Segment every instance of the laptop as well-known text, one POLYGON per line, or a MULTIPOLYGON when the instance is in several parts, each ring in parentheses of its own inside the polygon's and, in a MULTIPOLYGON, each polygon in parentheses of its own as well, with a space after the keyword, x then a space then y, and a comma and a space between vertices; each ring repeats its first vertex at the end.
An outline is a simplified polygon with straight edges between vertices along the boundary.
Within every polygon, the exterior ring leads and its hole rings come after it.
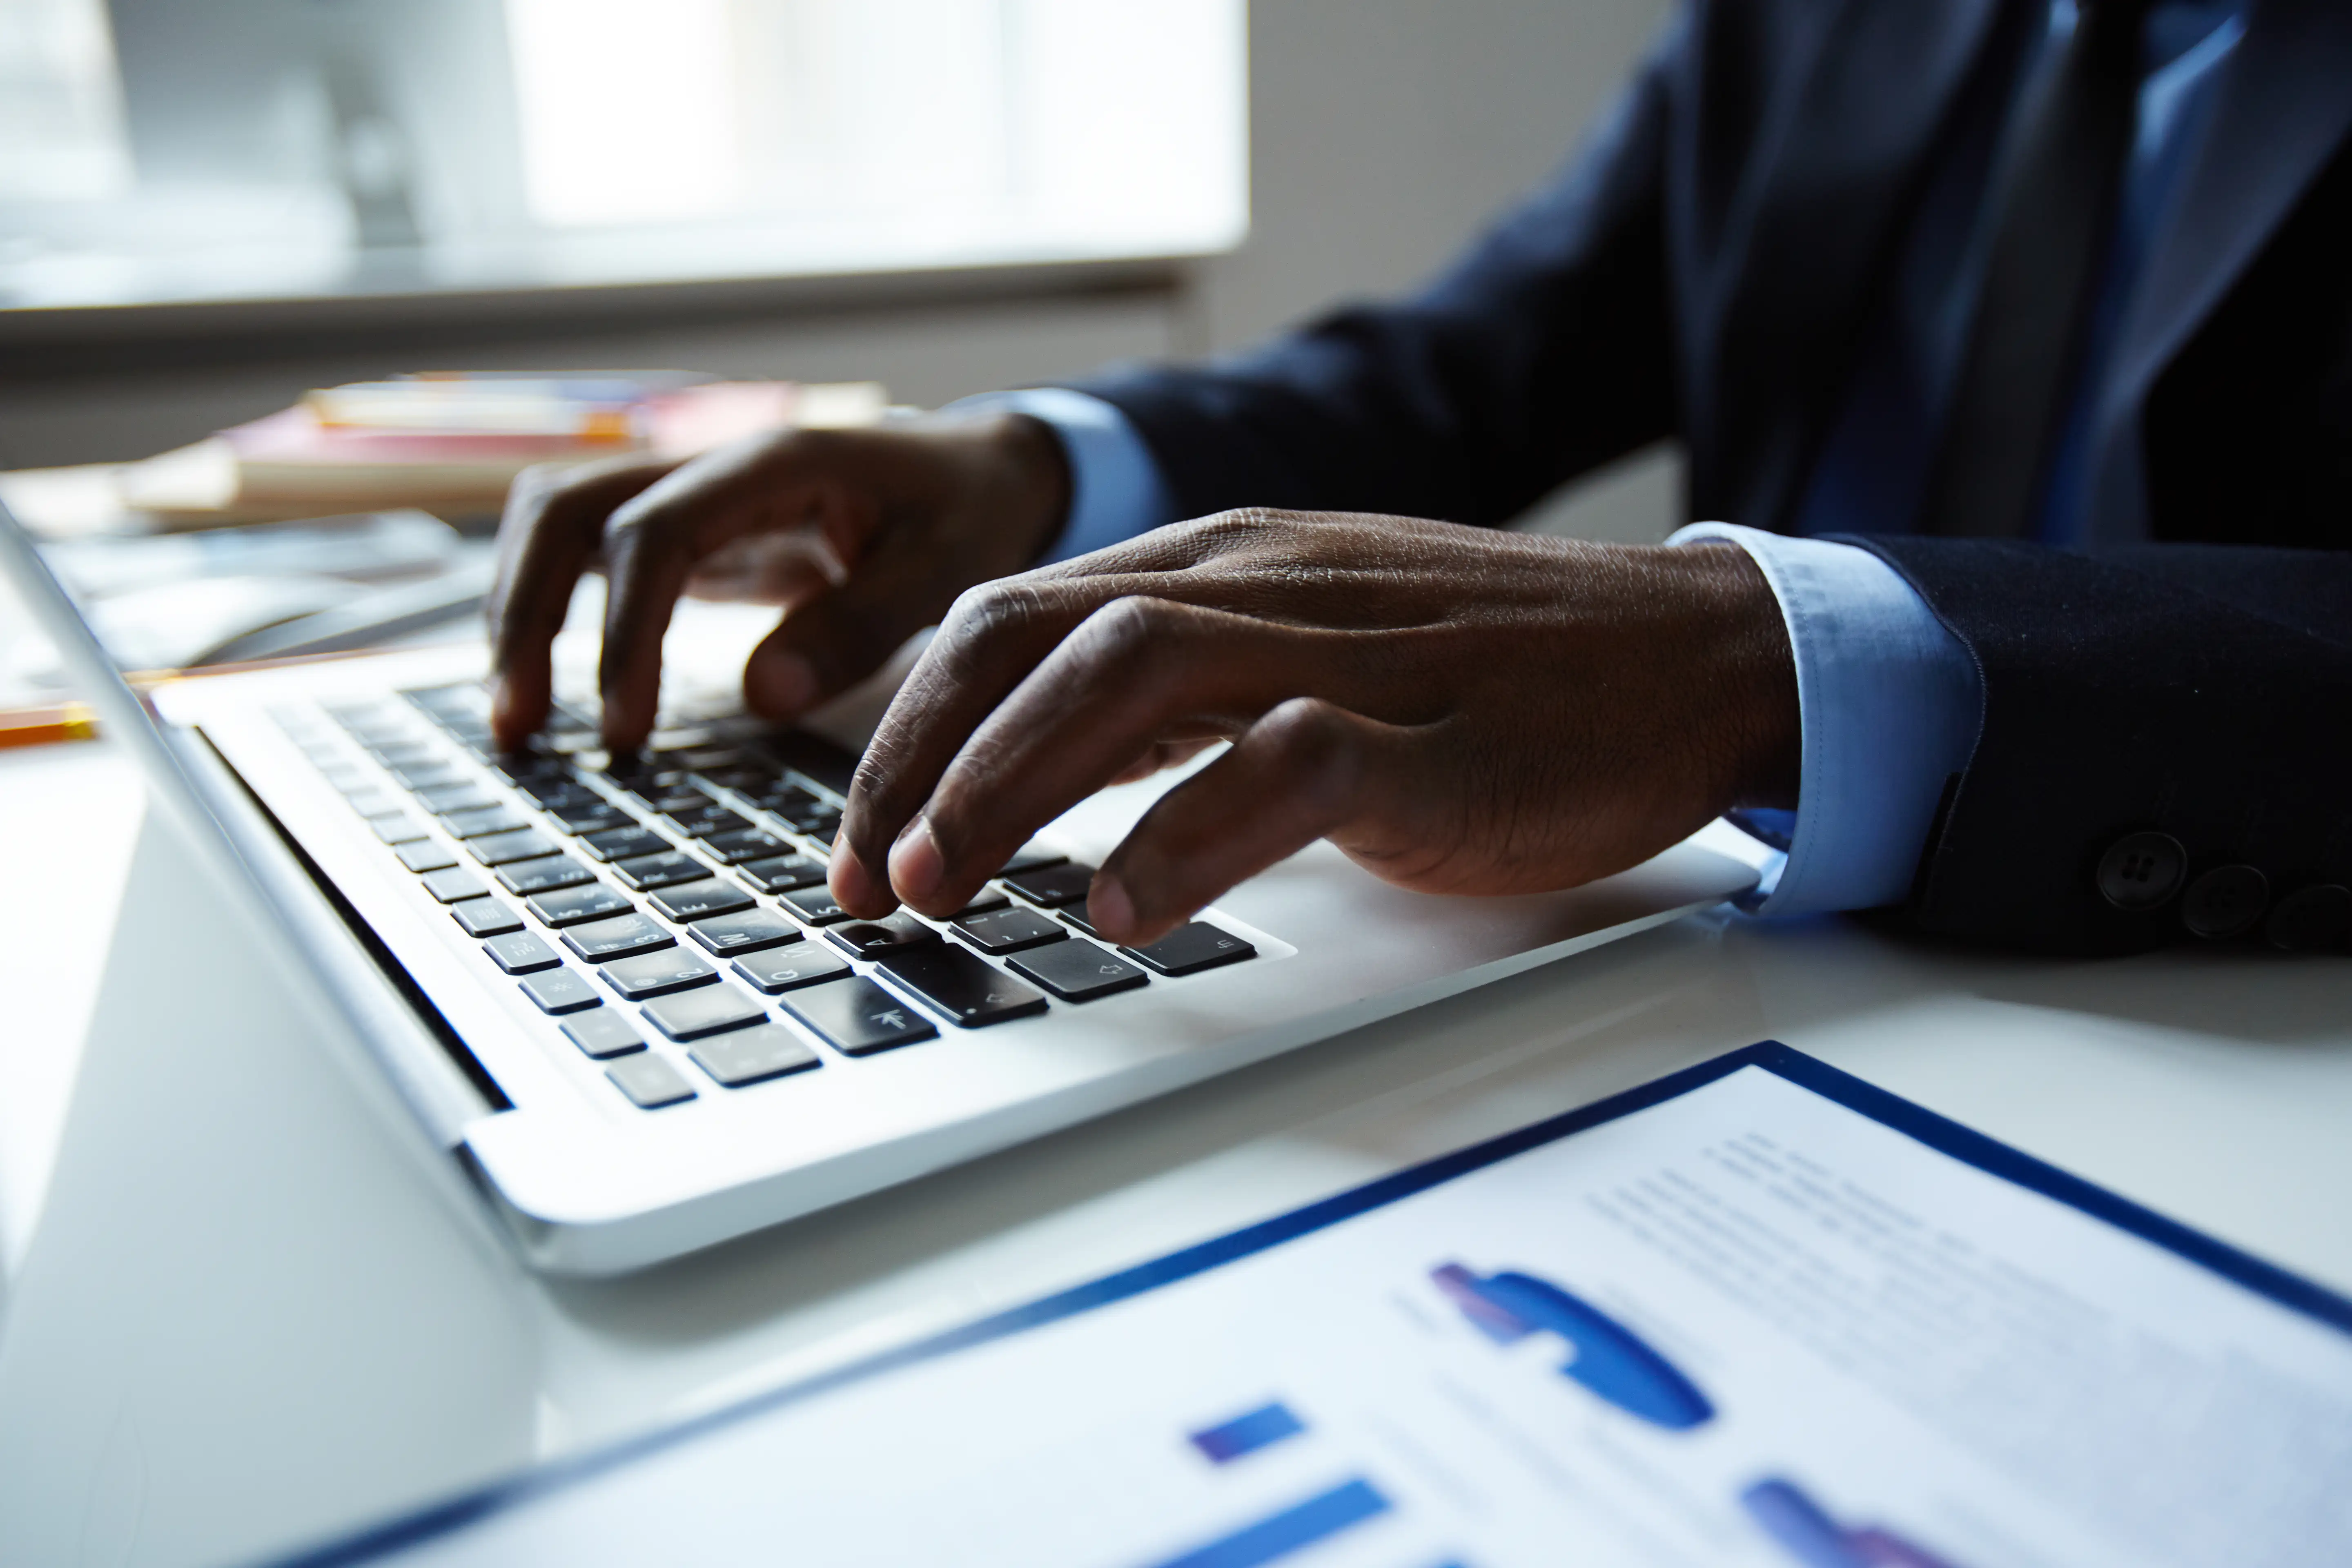
POLYGON ((955 920, 848 921, 824 890, 824 860, 856 760, 849 749, 805 730, 762 727, 726 699, 738 668, 665 693, 663 718, 644 756, 613 760, 597 752, 593 712, 570 700, 527 752, 501 755, 488 740, 479 641, 182 679, 134 692, 16 521, 0 507, 0 558, 110 731, 141 761, 158 801, 220 873, 224 918, 255 921, 331 1005, 335 1049, 355 1047, 439 1158, 454 1161, 529 1265, 554 1273, 630 1271, 929 1173, 1715 905, 1756 883, 1731 829, 1716 827, 1626 872, 1566 893, 1492 899, 1424 896, 1388 886, 1320 843, 1232 890, 1180 931, 1139 951, 1098 942, 1084 921, 1087 879, 1168 781, 1107 789, 1051 825, 955 920))

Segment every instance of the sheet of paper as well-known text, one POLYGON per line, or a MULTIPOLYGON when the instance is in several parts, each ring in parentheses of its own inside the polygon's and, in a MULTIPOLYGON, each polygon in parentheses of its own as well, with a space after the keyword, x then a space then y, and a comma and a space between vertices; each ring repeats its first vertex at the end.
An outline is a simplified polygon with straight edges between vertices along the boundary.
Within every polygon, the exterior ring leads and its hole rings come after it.
POLYGON ((1759 1568, 2067 1568, 2352 1563, 2352 1336, 2055 1199, 1981 1171, 1783 1077, 1748 1065, 1706 1085, 1175 1282, 968 1349, 646 1445, 635 1454, 484 1499, 463 1529, 386 1538, 386 1560, 433 1563, 1020 1564, 1026 1568, 1517 1568, 1539 1564, 1752 1564, 1759 1568))

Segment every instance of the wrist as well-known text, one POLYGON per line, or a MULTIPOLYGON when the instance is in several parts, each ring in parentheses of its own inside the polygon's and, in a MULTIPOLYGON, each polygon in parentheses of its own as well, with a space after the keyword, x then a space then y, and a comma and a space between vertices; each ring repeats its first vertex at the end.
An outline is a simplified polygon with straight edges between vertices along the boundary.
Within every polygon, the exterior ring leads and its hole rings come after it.
POLYGON ((1801 772, 1801 724, 1794 657, 1782 608, 1767 577, 1746 550, 1727 541, 1671 547, 1702 576, 1709 620, 1717 627, 1710 719, 1721 746, 1719 784, 1727 809, 1748 807, 1791 809, 1797 805, 1801 772))
POLYGON ((972 481, 990 527, 993 574, 1007 574, 1026 569, 1040 557, 1066 522, 1071 503, 1074 479, 1060 438, 1049 425, 1027 414, 1005 412, 959 420, 954 433, 967 441, 977 468, 972 481))

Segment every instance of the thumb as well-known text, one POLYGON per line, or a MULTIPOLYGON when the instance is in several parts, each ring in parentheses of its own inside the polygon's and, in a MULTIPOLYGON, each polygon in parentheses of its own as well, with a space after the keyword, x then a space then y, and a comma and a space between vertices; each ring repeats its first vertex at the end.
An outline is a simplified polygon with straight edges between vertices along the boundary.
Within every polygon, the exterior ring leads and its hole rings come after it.
POLYGON ((822 591, 787 612, 776 628, 755 647, 746 663, 743 695, 752 711, 771 721, 790 721, 872 675, 914 633, 937 622, 946 606, 941 590, 914 574, 914 563, 877 559, 843 583, 822 591))

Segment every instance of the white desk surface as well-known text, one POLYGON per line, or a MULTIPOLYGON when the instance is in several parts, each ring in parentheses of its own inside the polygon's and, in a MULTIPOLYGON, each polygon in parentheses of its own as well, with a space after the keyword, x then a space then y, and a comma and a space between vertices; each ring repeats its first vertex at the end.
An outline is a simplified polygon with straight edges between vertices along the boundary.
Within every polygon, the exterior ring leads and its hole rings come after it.
POLYGON ((2352 1279, 2352 961, 2184 950, 2119 962, 2064 963, 1927 947, 1834 919, 1772 924, 1696 918, 988 1160, 620 1282, 552 1283, 525 1275, 419 1173, 405 1144, 307 1041, 269 984, 273 959, 194 916, 205 903, 170 831, 140 820, 139 783, 104 745, 0 753, 0 1563, 218 1563, 320 1537, 432 1495, 762 1387, 835 1355, 1081 1280, 1770 1036, 2342 1290, 2352 1279))

